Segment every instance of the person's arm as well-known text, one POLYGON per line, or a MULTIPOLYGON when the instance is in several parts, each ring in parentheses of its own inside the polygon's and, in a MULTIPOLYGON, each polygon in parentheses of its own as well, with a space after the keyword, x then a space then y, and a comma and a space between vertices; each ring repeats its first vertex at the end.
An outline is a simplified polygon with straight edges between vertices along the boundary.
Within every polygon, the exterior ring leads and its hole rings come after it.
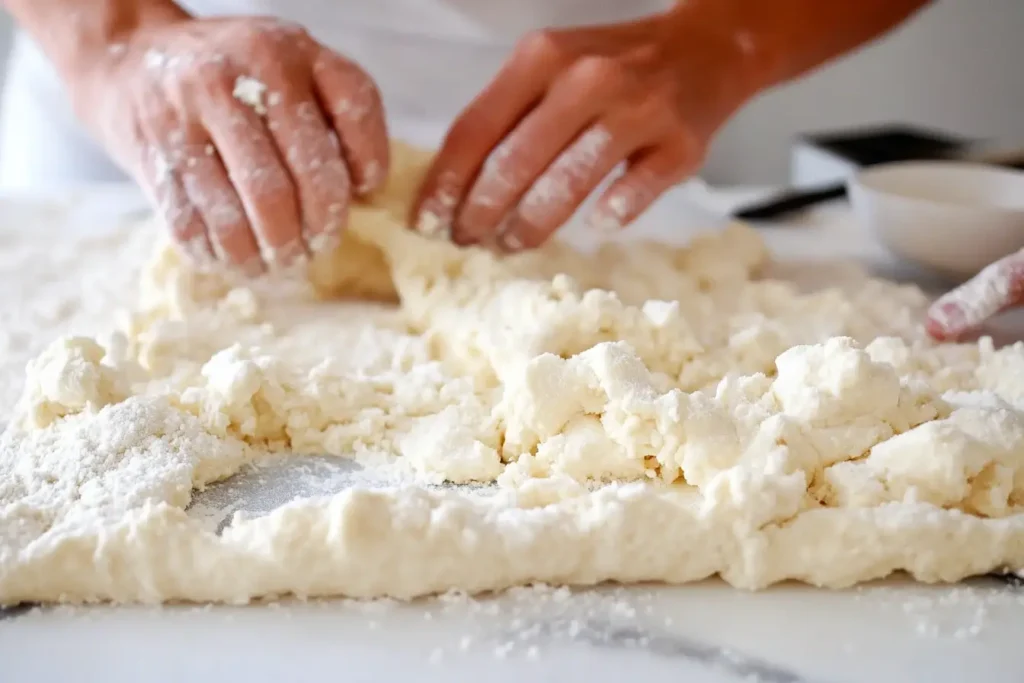
POLYGON ((492 82, 457 118, 422 186, 413 211, 413 223, 423 232, 449 234, 458 244, 495 243, 509 251, 535 247, 546 241, 613 170, 625 166, 625 172, 608 187, 595 205, 591 220, 602 228, 615 229, 629 224, 666 190, 698 170, 715 132, 747 101, 765 89, 798 76, 878 36, 926 4, 926 0, 686 0, 662 15, 619 24, 543 31, 525 37, 492 82))
POLYGON ((673 11, 683 20, 718 27, 723 33, 730 34, 737 43, 757 64, 763 88, 794 79, 885 34, 932 1, 927 0, 685 0, 673 11))
POLYGON ((170 21, 187 19, 188 15, 171 0, 0 0, 19 26, 31 36, 65 80, 71 78, 72 74, 109 55, 112 48, 126 38, 139 27, 149 22, 166 23, 170 21))

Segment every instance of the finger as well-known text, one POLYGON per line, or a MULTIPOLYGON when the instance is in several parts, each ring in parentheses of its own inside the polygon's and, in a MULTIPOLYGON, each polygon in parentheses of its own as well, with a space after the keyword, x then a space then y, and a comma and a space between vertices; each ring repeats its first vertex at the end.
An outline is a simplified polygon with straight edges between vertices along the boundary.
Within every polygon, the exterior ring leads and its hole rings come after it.
POLYGON ((563 224, 570 218, 579 206, 614 168, 636 150, 642 143, 642 133, 636 128, 609 121, 603 121, 595 124, 583 133, 559 155, 530 188, 498 236, 498 245, 508 251, 535 248, 543 243, 563 224))
POLYGON ((700 155, 680 138, 656 147, 643 150, 629 159, 627 167, 622 176, 613 181, 597 201, 589 218, 589 224, 595 229, 602 232, 614 232, 631 223, 637 218, 664 192, 696 171, 700 163, 700 155))
POLYGON ((221 260, 239 267, 245 272, 254 275, 263 270, 258 246, 251 232, 244 207, 229 179, 223 164, 206 132, 196 126, 190 126, 177 134, 174 151, 176 174, 191 204, 199 213, 206 227, 207 238, 215 253, 221 260))
POLYGON ((986 320, 1011 307, 1020 304, 1024 298, 1024 249, 988 266, 967 282, 939 298, 929 309, 926 322, 926 330, 935 338, 941 340, 955 340, 981 326, 986 320))
POLYGON ((169 231, 174 241, 193 262, 202 265, 210 264, 215 257, 202 216, 190 200, 178 172, 182 157, 178 150, 184 138, 181 122, 175 110, 169 106, 157 88, 143 90, 135 105, 142 114, 138 119, 137 139, 144 142, 138 149, 139 155, 137 159, 143 187, 169 231))
POLYGON ((591 123, 600 116, 623 87, 623 71, 610 60, 595 58, 580 61, 556 80, 540 104, 526 115, 516 128, 490 153, 456 217, 453 229, 453 239, 460 244, 476 242, 493 232, 501 220, 514 207, 537 178, 566 146, 576 138, 591 123))
POLYGON ((335 134, 330 128, 318 103, 309 98, 307 91, 281 78, 270 81, 280 88, 272 91, 274 97, 269 98, 267 110, 268 128, 285 162, 297 193, 302 223, 302 236, 310 251, 319 252, 339 242, 345 223, 350 199, 351 179, 335 134))
POLYGON ((449 234, 456 211, 490 151, 506 136, 545 93, 562 58, 558 48, 547 34, 541 32, 522 41, 491 83, 470 104, 455 121, 422 184, 413 208, 412 222, 418 231, 430 234, 449 234))
MULTIPOLYGON (((295 186, 278 153, 277 147, 264 122, 252 107, 239 105, 229 91, 213 87, 206 97, 200 99, 200 113, 206 129, 224 164, 230 181, 235 188, 247 214, 252 235, 265 261, 284 266, 305 254, 295 186)), ((219 240, 241 243, 245 237, 236 234, 220 235, 219 240)))
POLYGON ((171 165, 162 152, 156 146, 151 146, 144 150, 140 162, 143 189, 154 206, 156 212, 169 231, 173 240, 190 260, 197 265, 207 265, 213 262, 214 254, 207 236, 207 229, 201 215, 191 202, 183 186, 171 165))
POLYGON ((381 97, 371 78, 353 63, 327 50, 321 50, 313 66, 313 76, 318 98, 324 111, 328 112, 330 121, 339 138, 342 151, 347 164, 356 193, 363 197, 379 188, 387 176, 389 164, 389 143, 381 97))

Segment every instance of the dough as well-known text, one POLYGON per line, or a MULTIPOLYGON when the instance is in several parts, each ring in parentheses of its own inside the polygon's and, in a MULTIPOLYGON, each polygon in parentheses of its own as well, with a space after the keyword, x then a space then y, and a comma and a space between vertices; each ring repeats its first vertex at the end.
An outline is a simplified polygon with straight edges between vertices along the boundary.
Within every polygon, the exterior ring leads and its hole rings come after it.
POLYGON ((700 237, 681 250, 659 245, 604 246, 588 255, 560 244, 506 259, 416 234, 404 228, 406 205, 429 155, 398 145, 391 184, 372 203, 353 210, 349 233, 337 251, 308 264, 308 279, 281 274, 254 283, 190 269, 174 249, 164 244, 143 270, 140 303, 107 344, 80 337, 59 339, 31 365, 12 428, 0 439, 0 601, 242 601, 279 594, 411 597, 454 589, 476 592, 531 582, 590 584, 608 580, 687 582, 718 574, 735 586, 754 589, 789 579, 836 588, 906 570, 921 581, 948 581, 1024 562, 1024 346, 934 345, 917 325, 928 302, 918 290, 864 278, 855 288, 802 293, 791 283, 757 278, 768 257, 758 235, 740 225, 700 237), (296 500, 258 519, 236 518, 219 536, 185 512, 193 491, 226 476, 269 451, 340 454, 391 468, 405 478, 393 487, 350 489, 331 497, 296 500), (488 483, 487 487, 436 487, 441 483, 488 483))

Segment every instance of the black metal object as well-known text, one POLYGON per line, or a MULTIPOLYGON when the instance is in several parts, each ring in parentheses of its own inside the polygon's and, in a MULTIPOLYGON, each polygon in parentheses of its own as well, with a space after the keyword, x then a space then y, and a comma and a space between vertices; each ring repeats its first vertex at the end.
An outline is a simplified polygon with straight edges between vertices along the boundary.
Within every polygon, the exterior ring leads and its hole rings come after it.
POLYGON ((840 199, 846 197, 846 186, 842 184, 834 184, 815 190, 791 190, 775 196, 768 200, 746 206, 733 213, 734 218, 747 221, 765 221, 788 215, 824 202, 840 199))
POLYGON ((1024 587, 1024 577, 1014 573, 989 573, 987 576, 1014 587, 1024 587))
MULTIPOLYGON (((845 159, 862 168, 885 163, 919 160, 945 160, 963 158, 978 141, 955 137, 948 134, 907 125, 887 125, 842 132, 798 136, 806 143, 845 159)), ((741 207, 732 213, 735 219, 750 221, 769 221, 782 218, 821 203, 846 197, 846 183, 834 183, 807 190, 789 190, 765 200, 741 207)), ((1024 169, 1024 155, 1008 159, 1000 159, 998 165, 1010 168, 1024 169)))

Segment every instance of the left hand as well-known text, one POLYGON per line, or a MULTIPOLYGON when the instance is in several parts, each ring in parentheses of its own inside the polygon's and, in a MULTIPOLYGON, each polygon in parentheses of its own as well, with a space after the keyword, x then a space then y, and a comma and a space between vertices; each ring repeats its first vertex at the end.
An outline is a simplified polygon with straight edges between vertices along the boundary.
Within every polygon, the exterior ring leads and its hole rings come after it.
POLYGON ((640 21, 604 26, 540 32, 525 37, 493 81, 457 118, 422 186, 411 218, 420 232, 449 234, 457 244, 494 243, 508 251, 537 247, 547 240, 622 161, 627 167, 598 200, 590 221, 605 229, 625 226, 643 212, 660 194, 698 169, 714 131, 755 91, 750 45, 733 33, 687 12, 683 3, 676 10, 640 21))
POLYGON ((1024 250, 1020 250, 986 267, 970 280, 938 299, 929 309, 926 327, 931 336, 942 341, 955 341, 967 334, 975 331, 988 319, 1005 310, 1024 304, 1024 250))

